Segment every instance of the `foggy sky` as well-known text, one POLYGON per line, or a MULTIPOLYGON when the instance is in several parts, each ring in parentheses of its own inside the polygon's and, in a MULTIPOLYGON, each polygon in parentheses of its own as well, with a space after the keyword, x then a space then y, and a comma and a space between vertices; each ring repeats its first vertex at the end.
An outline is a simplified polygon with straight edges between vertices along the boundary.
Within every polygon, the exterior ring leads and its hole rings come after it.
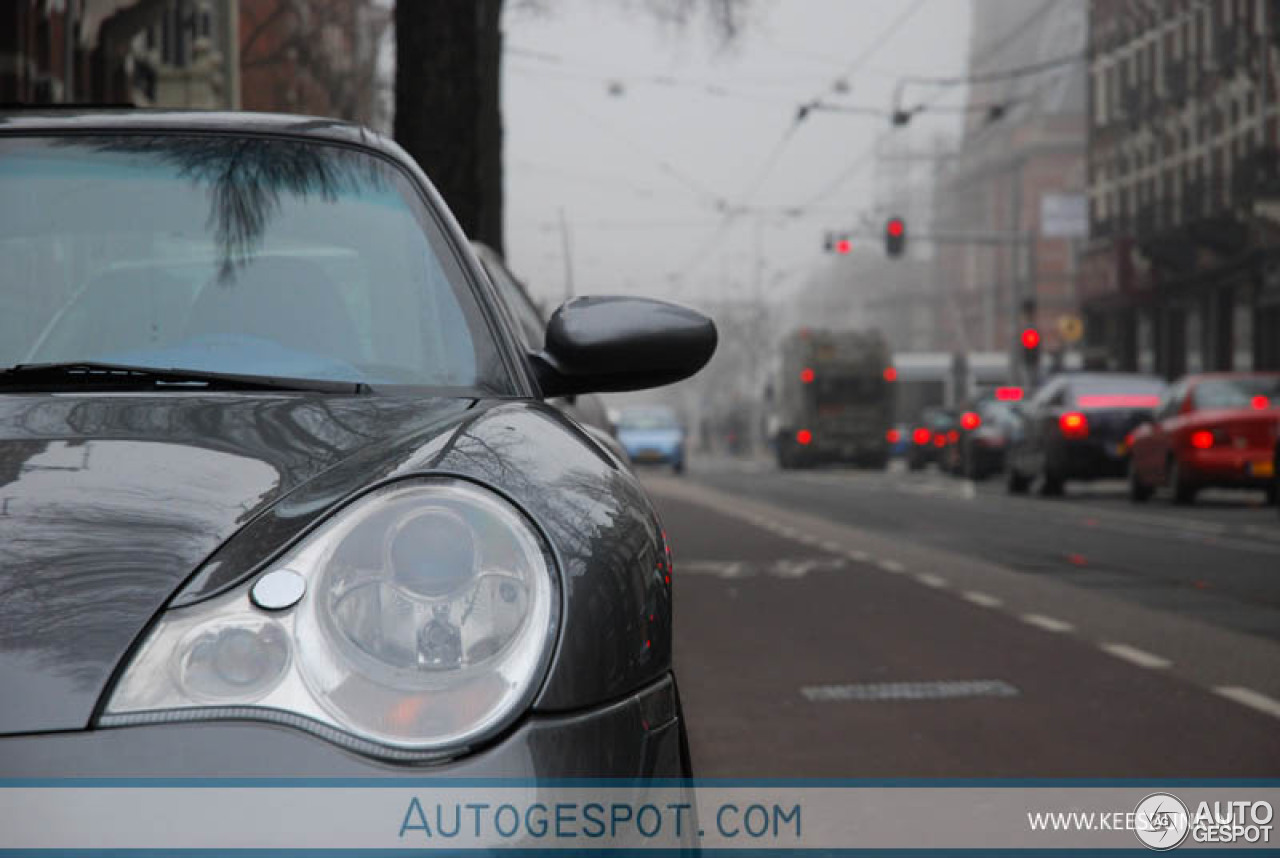
MULTIPOLYGON (((541 14, 513 5, 504 17, 503 116, 505 126, 506 236, 509 261, 537 297, 554 306, 564 295, 565 278, 558 217, 562 208, 570 233, 576 293, 626 292, 673 298, 697 305, 750 294, 759 284, 766 298, 777 299, 827 263, 820 244, 825 229, 853 227, 892 177, 875 178, 867 153, 879 137, 882 145, 923 149, 938 132, 959 133, 960 115, 940 112, 915 118, 909 130, 890 133, 887 119, 826 112, 812 114, 781 144, 800 104, 819 96, 832 103, 889 109, 898 76, 963 74, 969 35, 968 0, 920 0, 920 6, 891 39, 878 39, 917 0, 755 0, 747 31, 731 46, 721 50, 701 23, 682 32, 663 25, 626 0, 553 0, 541 14), (770 213, 726 218, 716 209, 719 201, 775 208, 770 213), (785 217, 780 209, 811 202, 799 217, 785 217), (858 56, 870 50, 859 70, 844 74, 858 56), (833 93, 833 83, 844 77, 848 93, 833 93)), ((964 87, 939 91, 913 86, 906 101, 936 98, 939 106, 962 106, 964 87)), ((857 245, 854 252, 881 253, 880 247, 857 245)))

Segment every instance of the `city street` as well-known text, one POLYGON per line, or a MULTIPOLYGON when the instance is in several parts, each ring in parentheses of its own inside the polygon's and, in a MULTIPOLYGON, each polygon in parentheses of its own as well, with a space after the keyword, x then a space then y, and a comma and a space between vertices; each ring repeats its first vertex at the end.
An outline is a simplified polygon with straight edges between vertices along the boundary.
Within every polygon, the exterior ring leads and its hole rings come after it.
POLYGON ((1208 494, 1196 508, 1176 508, 1160 497, 1141 507, 1130 504, 1121 484, 1071 485, 1065 499, 1007 496, 999 479, 976 485, 931 471, 920 474, 829 469, 783 472, 758 460, 695 460, 684 479, 654 472, 643 475, 668 529, 675 554, 676 660, 698 776, 989 777, 1261 776, 1275 773, 1280 751, 1280 522, 1255 494, 1208 494))

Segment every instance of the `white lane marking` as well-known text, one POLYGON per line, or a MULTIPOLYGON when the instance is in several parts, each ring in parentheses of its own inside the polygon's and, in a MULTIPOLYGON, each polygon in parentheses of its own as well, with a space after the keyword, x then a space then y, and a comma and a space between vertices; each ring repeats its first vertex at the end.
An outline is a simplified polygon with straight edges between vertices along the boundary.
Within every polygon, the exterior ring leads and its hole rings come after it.
POLYGON ((819 540, 810 534, 800 532, 795 538, 803 544, 813 546, 818 544, 819 540))
POLYGON ((825 551, 832 553, 841 553, 842 550, 839 544, 831 540, 828 540, 821 542, 820 547, 825 551))
POLYGON ((1280 718, 1280 701, 1246 687, 1232 686, 1214 687, 1215 693, 1256 710, 1275 717, 1280 718))
POLYGON ((943 588, 948 586, 948 581, 942 577, 928 573, 920 573, 915 576, 920 583, 933 588, 943 588))
POLYGON ((876 564, 885 571, 893 573, 901 573, 905 571, 905 566, 901 563, 892 559, 882 559, 876 564))
POLYGON ((964 480, 961 496, 964 500, 971 501, 977 499, 977 488, 975 482, 971 480, 964 480))
POLYGON ((1161 669, 1170 667, 1173 662, 1161 656, 1121 643, 1107 643, 1099 645, 1101 649, 1111 655, 1141 667, 1152 669, 1161 669))
POLYGON ((976 605, 986 608, 997 608, 1003 605, 1003 601, 997 597, 978 591, 965 591, 963 597, 968 601, 976 605))
POLYGON ((1039 614, 1029 613, 1021 616, 1021 619, 1026 623, 1050 632, 1061 633, 1073 631, 1074 627, 1071 623, 1055 618, 1039 614))
POLYGON ((867 552, 860 550, 852 550, 847 553, 847 557, 856 562, 864 563, 870 561, 870 556, 867 552))

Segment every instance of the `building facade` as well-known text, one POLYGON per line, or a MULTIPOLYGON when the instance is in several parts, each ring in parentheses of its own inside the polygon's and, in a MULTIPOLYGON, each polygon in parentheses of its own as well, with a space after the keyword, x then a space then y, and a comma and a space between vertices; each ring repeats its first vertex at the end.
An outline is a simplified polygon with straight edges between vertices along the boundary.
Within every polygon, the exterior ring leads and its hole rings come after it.
POLYGON ((1042 206, 1052 198, 1081 201, 1085 180, 1087 0, 973 0, 968 72, 970 83, 964 132, 957 151, 938 161, 932 231, 936 246, 933 283, 936 317, 935 343, 949 351, 1013 352, 1023 328, 1034 325, 1041 332, 1044 352, 1060 353, 1069 343, 1062 333, 1078 312, 1074 273, 1085 224, 1075 231, 1042 223, 1042 206))
POLYGON ((239 69, 237 33, 238 0, 11 0, 0 4, 0 102, 27 104, 82 103, 201 109, 236 109, 239 105, 239 69))
POLYGON ((1081 263, 1079 280, 1089 351, 1095 362, 1116 368, 1156 372, 1171 378, 1187 372, 1280 367, 1280 159, 1277 152, 1277 45, 1280 4, 1272 0, 1091 0, 1090 133, 1088 164, 1090 240, 1081 263))

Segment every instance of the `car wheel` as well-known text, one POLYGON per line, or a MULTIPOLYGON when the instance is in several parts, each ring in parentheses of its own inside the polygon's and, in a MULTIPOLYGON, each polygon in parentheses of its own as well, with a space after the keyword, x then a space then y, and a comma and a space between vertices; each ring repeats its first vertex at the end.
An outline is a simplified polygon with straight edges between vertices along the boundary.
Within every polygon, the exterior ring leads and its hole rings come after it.
POLYGON ((1142 482, 1137 472, 1137 468, 1131 458, 1130 460, 1128 478, 1128 485, 1129 497, 1132 502, 1139 503, 1145 502, 1150 499, 1154 491, 1153 487, 1147 485, 1142 482))
POLYGON ((1006 486, 1008 493, 1019 495, 1024 494, 1028 491, 1030 480, 1026 477, 1019 473, 1015 467, 1011 466, 1007 469, 1006 486))
POLYGON ((1054 497, 1063 496, 1065 489, 1065 481, 1063 477, 1055 471, 1047 469, 1042 475, 1039 491, 1040 495, 1044 497, 1054 497))
POLYGON ((1194 503, 1198 488, 1188 481, 1178 460, 1174 457, 1171 461, 1168 469, 1169 483, 1173 498, 1173 502, 1178 505, 1189 505, 1194 503))

